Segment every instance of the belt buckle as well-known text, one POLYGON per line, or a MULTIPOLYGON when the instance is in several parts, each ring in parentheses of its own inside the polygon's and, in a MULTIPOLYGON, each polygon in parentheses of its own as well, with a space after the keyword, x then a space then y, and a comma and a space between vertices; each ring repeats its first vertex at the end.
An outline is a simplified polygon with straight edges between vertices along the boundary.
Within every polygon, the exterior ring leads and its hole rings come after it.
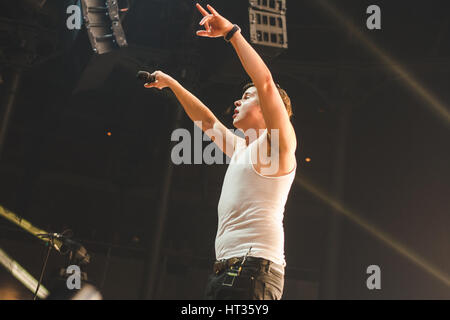
POLYGON ((242 259, 242 261, 241 262, 241 258, 230 258, 227 262, 227 266, 228 264, 230 270, 226 273, 226 276, 222 284, 223 286, 227 286, 232 287, 237 276, 238 277, 239 276, 242 270, 242 268, 252 248, 251 246, 246 254, 242 259), (236 267, 235 264, 240 261, 240 265, 236 267))
POLYGON ((240 261, 240 258, 232 257, 234 258, 230 258, 227 262, 227 267, 230 268, 238 262, 240 261))

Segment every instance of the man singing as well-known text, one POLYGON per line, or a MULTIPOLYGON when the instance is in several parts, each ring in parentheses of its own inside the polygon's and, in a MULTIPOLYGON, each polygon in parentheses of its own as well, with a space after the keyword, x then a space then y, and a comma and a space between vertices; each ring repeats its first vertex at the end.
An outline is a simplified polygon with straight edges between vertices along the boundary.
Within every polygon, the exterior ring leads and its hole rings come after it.
POLYGON ((205 295, 205 299, 280 299, 283 291, 285 267, 283 217, 285 204, 294 178, 297 166, 295 152, 297 145, 296 135, 290 120, 292 113, 289 97, 273 80, 271 73, 261 58, 241 34, 240 28, 223 17, 209 4, 206 11, 201 5, 195 4, 203 17, 199 24, 206 29, 197 31, 198 36, 211 38, 222 37, 233 46, 245 70, 253 82, 246 86, 242 98, 234 103, 233 125, 244 133, 245 139, 237 136, 231 130, 227 129, 205 105, 170 76, 160 71, 153 73, 157 81, 144 85, 148 88, 155 87, 159 89, 169 87, 174 93, 188 115, 217 145, 231 160, 225 176, 218 206, 218 228, 215 242, 216 260, 213 267, 213 274, 209 277, 205 295), (271 170, 267 170, 267 163, 275 160, 276 166, 271 165, 271 170), (266 155, 261 155, 261 150, 267 150, 266 155))

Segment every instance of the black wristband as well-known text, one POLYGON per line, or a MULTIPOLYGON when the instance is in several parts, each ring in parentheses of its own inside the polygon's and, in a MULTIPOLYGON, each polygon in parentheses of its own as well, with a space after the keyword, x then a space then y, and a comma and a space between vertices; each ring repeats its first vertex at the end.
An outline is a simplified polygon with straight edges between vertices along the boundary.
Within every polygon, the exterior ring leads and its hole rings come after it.
POLYGON ((234 24, 233 28, 229 31, 225 37, 224 37, 227 42, 230 42, 231 39, 236 32, 241 30, 239 26, 235 24, 234 24))

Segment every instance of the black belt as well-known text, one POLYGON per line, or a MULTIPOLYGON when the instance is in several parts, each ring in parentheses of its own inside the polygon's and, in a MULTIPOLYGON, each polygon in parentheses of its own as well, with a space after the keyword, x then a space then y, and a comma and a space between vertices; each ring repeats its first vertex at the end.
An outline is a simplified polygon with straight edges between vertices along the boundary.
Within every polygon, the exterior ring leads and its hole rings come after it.
MULTIPOLYGON (((245 266, 247 263, 252 264, 257 264, 261 268, 266 267, 266 270, 270 269, 278 271, 280 274, 284 274, 284 267, 278 264, 273 263, 272 261, 261 258, 256 257, 248 256, 244 264, 245 266)), ((236 265, 240 266, 238 265, 243 262, 244 257, 235 257, 228 259, 218 260, 214 263, 213 267, 213 271, 216 275, 236 265)))

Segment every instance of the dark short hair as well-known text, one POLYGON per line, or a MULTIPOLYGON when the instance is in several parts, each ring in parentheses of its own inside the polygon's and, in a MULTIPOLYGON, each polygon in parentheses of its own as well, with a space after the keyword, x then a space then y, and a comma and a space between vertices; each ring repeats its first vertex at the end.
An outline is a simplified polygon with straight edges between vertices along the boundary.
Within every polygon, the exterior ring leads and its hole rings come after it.
MULTIPOLYGON (((276 86, 282 99, 288 114, 288 115, 290 119, 293 115, 292 107, 290 98, 285 90, 281 88, 279 84, 276 84, 276 86)), ((255 87, 254 83, 247 83, 243 88, 243 92, 244 92, 251 87, 255 87)))

